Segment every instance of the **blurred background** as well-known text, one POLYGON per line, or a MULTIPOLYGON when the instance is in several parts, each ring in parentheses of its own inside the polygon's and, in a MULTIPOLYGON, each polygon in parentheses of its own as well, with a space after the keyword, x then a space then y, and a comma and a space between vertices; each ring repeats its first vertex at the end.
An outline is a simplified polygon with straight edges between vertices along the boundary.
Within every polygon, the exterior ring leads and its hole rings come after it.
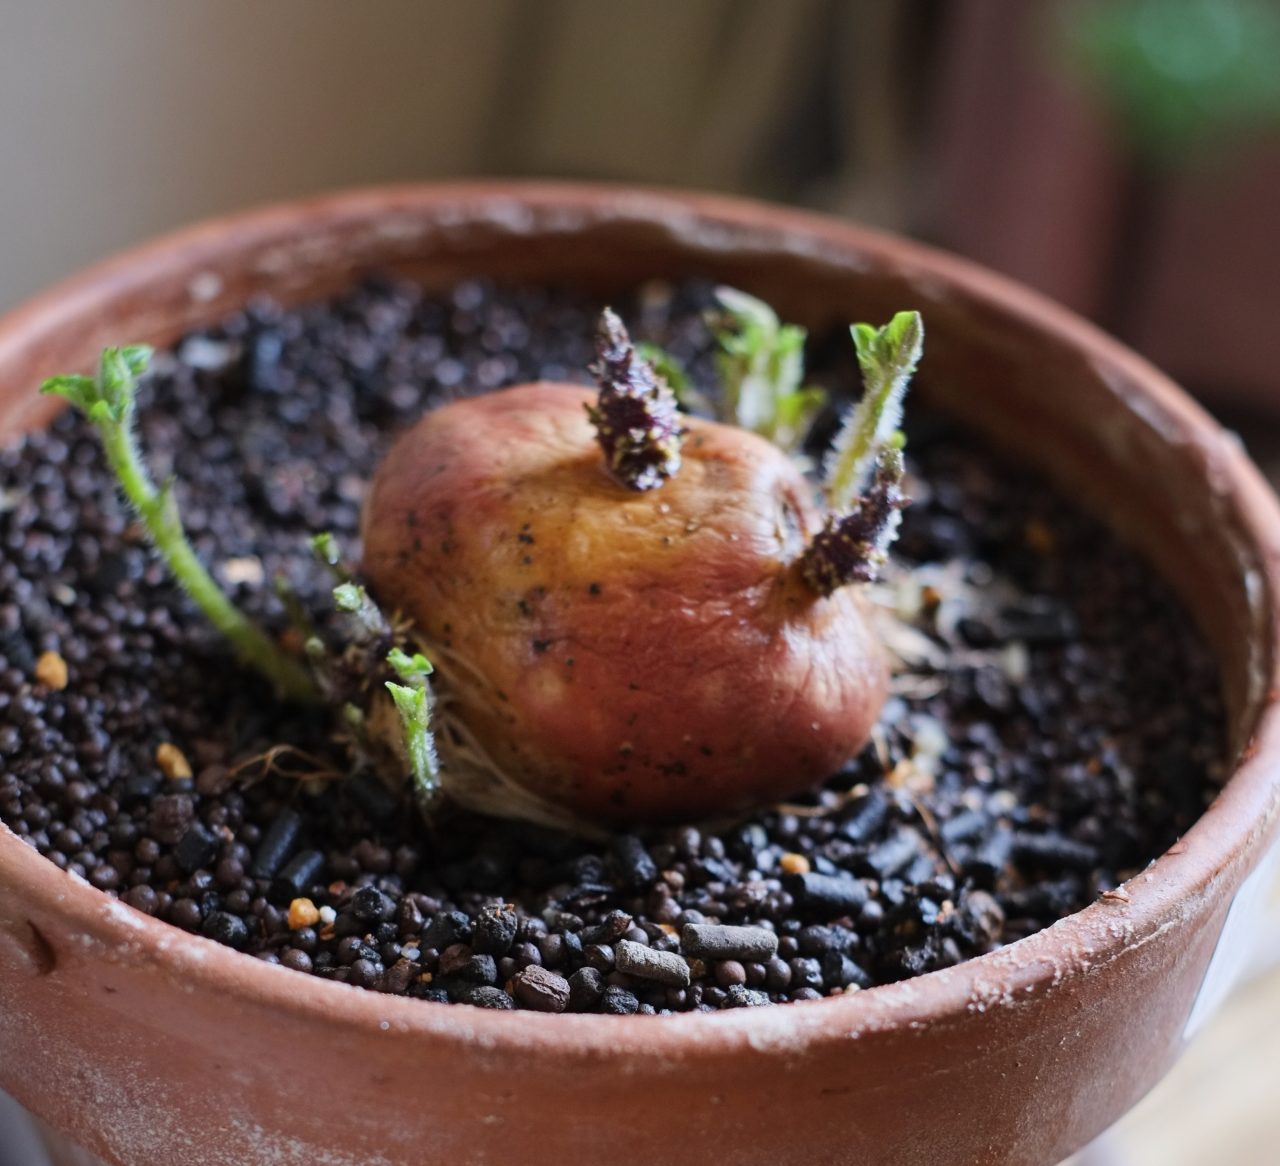
MULTIPOLYGON (((1236 429, 1274 478, 1280 468, 1280 0, 602 0, 273 0, 41 0, 0 0, 0 312, 84 264, 158 232, 212 214, 343 185, 473 175, 584 178, 710 188, 814 207, 928 240, 1010 274, 1091 317, 1156 361, 1236 429)), ((1280 1047, 1280 975, 1261 971, 1205 1032, 1173 1077, 1086 1158, 1091 1163, 1264 1165, 1280 1160, 1272 1062, 1280 1047)))
POLYGON ((93 259, 182 222, 260 202, 348 184, 467 175, 548 175, 713 188, 817 207, 927 239, 1009 273, 1105 324, 1196 390, 1220 400, 1266 403, 1276 389, 1280 328, 1268 327, 1280 289, 1280 6, 1272 0, 1074 0, 1025 4, 988 0, 596 0, 275 0, 0 1, 0 222, 7 224, 0 275, 0 310, 93 259))

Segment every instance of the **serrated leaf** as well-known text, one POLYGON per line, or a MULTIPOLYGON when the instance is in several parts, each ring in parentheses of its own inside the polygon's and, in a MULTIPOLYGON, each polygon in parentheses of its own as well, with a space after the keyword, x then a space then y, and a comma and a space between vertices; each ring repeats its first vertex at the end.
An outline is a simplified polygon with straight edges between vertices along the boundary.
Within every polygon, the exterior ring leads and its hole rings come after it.
POLYGON ((434 670, 431 661, 421 653, 408 654, 398 647, 393 647, 388 654, 387 659, 389 665, 405 683, 422 685, 434 670))
POLYGON ((136 378, 141 376, 147 371, 155 351, 151 346, 139 344, 124 346, 120 351, 121 358, 131 374, 136 378))
POLYGON ((427 800, 434 796, 439 787, 438 763, 430 725, 429 705, 425 688, 407 686, 388 681, 386 687, 392 698, 401 722, 406 756, 408 760, 415 789, 420 799, 427 800))
POLYGON ((73 374, 66 374, 48 378, 42 383, 39 390, 41 394, 62 396, 82 410, 87 411, 96 397, 96 384, 92 377, 73 374))
MULTIPOLYGON (((126 349, 115 347, 105 348, 101 354, 97 385, 97 396, 111 407, 111 420, 123 422, 131 415, 135 402, 137 387, 136 376, 126 353, 137 353, 146 346, 131 346, 126 349)), ((97 420, 106 420, 100 410, 97 420)))
POLYGON ((336 609, 353 616, 351 635, 364 641, 388 633, 389 627, 378 605, 372 600, 363 586, 347 579, 334 587, 332 592, 336 609))
POLYGON ((110 401, 124 396, 131 387, 133 376, 121 350, 116 347, 107 347, 101 353, 99 384, 104 397, 110 401))
POLYGON ((387 680, 386 687, 391 694, 399 714, 405 723, 423 724, 427 715, 426 693, 424 689, 400 684, 387 680))
POLYGON ((875 349, 878 330, 875 326, 865 323, 854 323, 850 328, 857 355, 860 363, 865 368, 871 360, 875 349))

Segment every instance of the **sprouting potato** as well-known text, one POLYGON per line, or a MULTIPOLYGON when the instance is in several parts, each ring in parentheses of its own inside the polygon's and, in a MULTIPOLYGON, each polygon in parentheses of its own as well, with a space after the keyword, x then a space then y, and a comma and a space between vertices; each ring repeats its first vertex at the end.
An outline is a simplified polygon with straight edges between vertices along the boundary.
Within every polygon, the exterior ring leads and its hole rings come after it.
POLYGON ((311 543, 334 577, 333 603, 347 617, 341 643, 327 643, 293 593, 280 589, 306 657, 301 658, 237 607, 197 556, 186 535, 171 488, 152 479, 133 431, 137 389, 152 354, 144 345, 105 349, 95 375, 68 374, 46 380, 42 391, 66 397, 92 420, 123 493, 168 569, 245 663, 262 673, 282 699, 327 706, 355 773, 374 773, 432 817, 442 794, 479 811, 597 833, 614 825, 729 817, 818 784, 861 749, 889 687, 886 660, 860 589, 882 566, 902 509, 901 399, 923 343, 919 315, 904 311, 881 329, 856 324, 851 331, 867 391, 840 431, 825 469, 823 517, 815 487, 782 446, 802 440, 823 401, 821 391, 801 384, 804 332, 749 295, 722 288, 719 298, 734 322, 722 335, 721 379, 728 416, 718 422, 684 415, 667 381, 638 355, 618 316, 606 310, 597 336, 599 395, 569 384, 530 384, 454 403, 429 414, 397 441, 376 474, 363 512, 363 580, 345 566, 333 535, 318 532, 311 543))
POLYGON ((376 601, 410 619, 426 654, 437 663, 438 735, 446 792, 478 810, 574 825, 669 821, 730 815, 815 785, 855 754, 867 738, 887 692, 887 665, 857 588, 817 595, 797 566, 820 525, 811 485, 778 447, 739 427, 685 417, 679 470, 656 489, 634 490, 608 474, 588 411, 596 395, 578 387, 540 382, 454 403, 428 415, 396 443, 375 476, 364 514, 364 572, 376 601))

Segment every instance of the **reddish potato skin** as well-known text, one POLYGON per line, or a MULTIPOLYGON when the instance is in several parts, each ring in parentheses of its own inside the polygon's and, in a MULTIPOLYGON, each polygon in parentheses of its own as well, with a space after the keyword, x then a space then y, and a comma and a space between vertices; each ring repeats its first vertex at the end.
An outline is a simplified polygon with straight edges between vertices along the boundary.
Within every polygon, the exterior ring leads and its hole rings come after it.
POLYGON ((741 429, 690 417, 680 473, 658 490, 636 493, 608 477, 584 407, 595 395, 577 386, 538 382, 458 402, 429 414, 396 442, 374 478, 363 516, 364 570, 377 601, 414 621, 429 652, 437 650, 438 679, 455 714, 515 781, 579 820, 598 825, 669 822, 731 815, 813 786, 862 747, 887 696, 887 661, 855 588, 819 599, 791 566, 819 523, 805 479, 777 447, 741 429))

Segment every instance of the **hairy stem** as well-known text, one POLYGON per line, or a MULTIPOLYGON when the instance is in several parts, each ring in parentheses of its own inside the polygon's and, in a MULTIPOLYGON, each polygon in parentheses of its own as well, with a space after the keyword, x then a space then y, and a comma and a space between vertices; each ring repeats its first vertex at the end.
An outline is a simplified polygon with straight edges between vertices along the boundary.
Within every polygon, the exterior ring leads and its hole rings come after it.
POLYGON ((97 377, 57 377, 45 382, 41 391, 65 396, 85 412, 98 431, 105 455, 125 496, 143 524, 149 538, 177 582, 187 592, 213 626, 229 641, 238 656, 268 679, 284 698, 314 700, 316 691, 303 664, 286 654, 268 634, 235 606, 196 555, 187 538, 176 507, 171 484, 156 487, 136 445, 133 424, 137 378, 145 368, 151 352, 138 345, 127 349, 105 349, 97 377))
POLYGON ((853 507, 883 449, 901 424, 904 396, 923 349, 924 329, 919 312, 898 312, 887 325, 879 328, 863 323, 850 328, 863 378, 864 394, 855 408, 850 412, 836 438, 824 469, 825 487, 829 506, 838 513, 853 507))
POLYGON ((798 562, 801 575, 815 592, 826 597, 847 584, 874 582, 887 559, 888 549, 898 533, 901 512, 908 503, 902 487, 905 470, 902 451, 906 440, 899 429, 908 384, 922 353, 924 331, 919 312, 899 312, 880 329, 865 323, 853 324, 850 329, 864 381, 864 395, 846 418, 825 464, 825 489, 831 513, 798 562))

